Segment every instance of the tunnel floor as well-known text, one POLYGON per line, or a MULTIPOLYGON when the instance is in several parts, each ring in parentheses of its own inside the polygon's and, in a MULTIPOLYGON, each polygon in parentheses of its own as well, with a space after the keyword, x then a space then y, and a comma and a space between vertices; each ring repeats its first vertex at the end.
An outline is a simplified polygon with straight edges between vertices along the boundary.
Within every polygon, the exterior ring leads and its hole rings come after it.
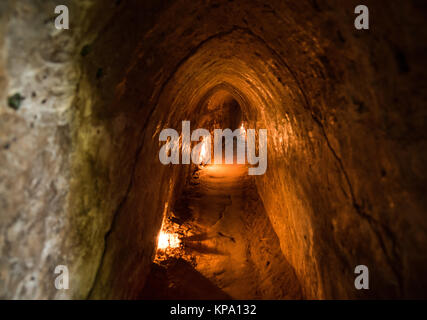
POLYGON ((212 164, 195 170, 188 180, 184 189, 173 207, 170 219, 178 225, 181 241, 179 252, 153 263, 150 274, 141 295, 142 299, 301 299, 300 286, 294 271, 281 252, 279 241, 271 225, 257 192, 253 178, 247 175, 247 165, 212 164))

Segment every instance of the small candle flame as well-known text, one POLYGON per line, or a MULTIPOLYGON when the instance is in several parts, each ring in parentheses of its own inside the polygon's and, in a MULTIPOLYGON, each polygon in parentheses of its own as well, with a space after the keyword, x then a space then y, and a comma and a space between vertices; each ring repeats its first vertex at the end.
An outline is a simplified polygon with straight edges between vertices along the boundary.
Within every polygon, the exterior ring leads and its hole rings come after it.
POLYGON ((207 143, 205 137, 203 137, 201 149, 199 157, 199 163, 202 164, 206 163, 208 161, 207 156, 208 151, 207 147, 207 143))
POLYGON ((240 128, 240 134, 245 137, 246 137, 246 132, 243 121, 240 128))
POLYGON ((158 238, 158 243, 157 248, 163 250, 167 249, 168 248, 178 248, 180 245, 180 240, 178 236, 178 234, 161 231, 158 238))

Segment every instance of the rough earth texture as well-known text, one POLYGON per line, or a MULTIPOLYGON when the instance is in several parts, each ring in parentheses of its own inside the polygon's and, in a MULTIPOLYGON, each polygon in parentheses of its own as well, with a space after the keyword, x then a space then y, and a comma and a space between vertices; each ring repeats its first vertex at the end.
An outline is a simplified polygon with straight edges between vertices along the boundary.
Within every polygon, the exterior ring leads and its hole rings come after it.
POLYGON ((301 299, 300 285, 293 269, 281 252, 279 240, 272 227, 257 193, 253 177, 247 175, 248 169, 246 165, 211 164, 195 170, 170 213, 170 218, 178 227, 176 233, 181 233, 182 246, 177 253, 184 262, 171 258, 156 263, 162 267, 153 266, 153 270, 148 277, 146 287, 142 290, 144 297, 161 299, 177 297, 191 299, 221 299, 224 295, 234 299, 301 299), (174 291, 185 290, 180 296, 174 291), (207 288, 208 283, 217 290, 207 288))
POLYGON ((370 31, 357 31, 353 25, 356 1, 291 0, 139 1, 55 1, 51 0, 17 1, 0 1, 0 298, 136 298, 140 295, 153 260, 157 236, 163 216, 188 173, 187 166, 163 166, 158 159, 159 146, 158 135, 163 128, 180 129, 181 120, 191 120, 194 129, 210 120, 200 107, 206 99, 225 89, 238 101, 248 128, 268 128, 268 168, 266 174, 255 179, 258 194, 280 244, 281 252, 295 272, 304 298, 372 298, 425 297, 427 285, 427 227, 425 190, 427 153, 426 134, 425 24, 426 6, 423 1, 364 1, 371 11, 370 31), (371 290, 354 290, 354 266, 367 264, 371 275, 371 290), (54 28, 54 6, 65 3, 70 9, 70 30, 59 31, 54 28), (53 269, 59 264, 68 265, 70 272, 70 290, 55 290, 53 269))

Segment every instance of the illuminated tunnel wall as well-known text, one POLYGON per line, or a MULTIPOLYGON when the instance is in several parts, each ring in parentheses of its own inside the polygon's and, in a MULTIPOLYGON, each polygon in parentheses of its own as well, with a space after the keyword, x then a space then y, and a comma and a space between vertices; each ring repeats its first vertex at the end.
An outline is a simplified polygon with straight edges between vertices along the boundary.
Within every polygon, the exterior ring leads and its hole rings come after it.
POLYGON ((372 17, 371 31, 357 31, 353 26, 355 1, 132 1, 62 1, 70 7, 71 27, 70 31, 54 32, 50 15, 57 1, 37 1, 0 4, 1 11, 9 13, 10 19, 1 18, 0 98, 5 101, 17 91, 25 97, 18 111, 2 105, 0 109, 0 202, 1 298, 136 298, 143 287, 156 250, 156 240, 164 214, 189 172, 190 166, 163 166, 159 160, 159 132, 166 127, 181 131, 181 121, 190 119, 192 129, 202 128, 216 118, 238 122, 244 118, 248 128, 268 128, 268 168, 266 174, 254 178, 259 196, 280 243, 281 251, 295 271, 304 298, 370 298, 425 297, 427 228, 425 193, 426 170, 425 89, 415 90, 425 78, 424 44, 414 39, 427 39, 426 29, 417 27, 424 19, 425 6, 418 1, 384 4, 378 1, 366 1, 372 17), (234 119, 222 109, 214 111, 204 109, 206 99, 220 100, 231 96, 241 107, 241 119, 234 119), (70 291, 58 293, 51 282, 54 267, 60 264, 70 268, 70 291), (368 265, 371 277, 371 291, 359 291, 354 288, 354 267, 361 264, 368 265))

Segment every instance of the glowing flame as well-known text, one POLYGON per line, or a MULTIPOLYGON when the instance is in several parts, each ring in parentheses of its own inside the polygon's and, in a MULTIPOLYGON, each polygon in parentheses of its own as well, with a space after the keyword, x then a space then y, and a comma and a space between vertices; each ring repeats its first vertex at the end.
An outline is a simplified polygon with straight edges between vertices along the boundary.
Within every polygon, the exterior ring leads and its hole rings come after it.
POLYGON ((207 143, 205 138, 203 138, 202 143, 202 145, 199 157, 199 163, 202 164, 206 163, 208 161, 207 156, 208 154, 207 143))
POLYGON ((180 240, 178 236, 178 234, 161 231, 158 238, 158 243, 157 248, 163 250, 167 249, 168 248, 178 248, 180 245, 180 240))
POLYGON ((241 133, 240 131, 240 133, 241 135, 246 137, 246 133, 243 121, 240 128, 241 133))

